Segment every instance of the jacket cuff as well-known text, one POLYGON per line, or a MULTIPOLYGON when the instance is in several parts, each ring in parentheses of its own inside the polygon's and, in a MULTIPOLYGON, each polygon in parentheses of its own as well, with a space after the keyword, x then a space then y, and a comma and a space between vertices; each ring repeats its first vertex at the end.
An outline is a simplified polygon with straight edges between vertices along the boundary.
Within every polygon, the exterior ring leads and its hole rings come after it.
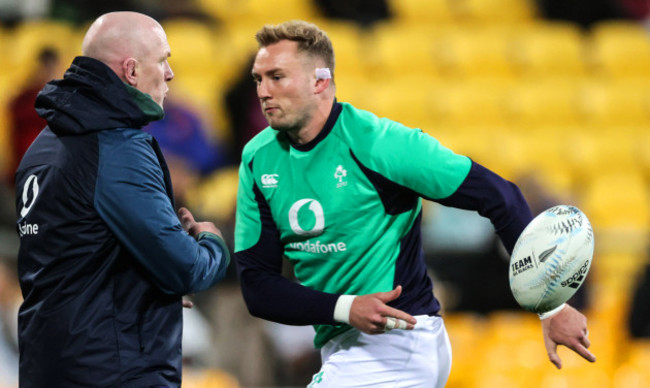
POLYGON ((199 233, 196 239, 198 241, 205 240, 203 239, 208 239, 216 242, 221 249, 223 254, 223 256, 226 260, 226 267, 230 264, 231 259, 230 256, 230 252, 228 247, 225 241, 221 237, 216 234, 209 232, 205 231, 199 233))

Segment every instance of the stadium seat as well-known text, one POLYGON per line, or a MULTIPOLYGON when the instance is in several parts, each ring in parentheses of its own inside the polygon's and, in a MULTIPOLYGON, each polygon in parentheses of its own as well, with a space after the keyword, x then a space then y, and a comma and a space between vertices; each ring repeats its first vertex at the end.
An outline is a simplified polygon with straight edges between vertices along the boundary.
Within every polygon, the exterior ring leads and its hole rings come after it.
MULTIPOLYGON (((650 205, 648 197, 648 189, 642 172, 637 170, 626 170, 628 171, 608 172, 594 175, 585 189, 580 202, 583 206, 595 229, 604 233, 608 231, 618 231, 630 238, 636 235, 645 236, 650 227, 650 205)), ((623 243, 623 239, 618 242, 623 243)))
POLYGON ((581 118, 577 109, 581 84, 574 79, 556 78, 543 78, 539 80, 528 80, 517 83, 508 95, 506 108, 510 125, 515 128, 540 126, 544 127, 557 126, 569 126, 581 124, 581 118))
POLYGON ((311 1, 295 0, 278 0, 274 1, 258 0, 240 0, 236 1, 224 0, 198 0, 200 7, 216 19, 226 23, 230 23, 234 21, 245 20, 260 27, 264 24, 269 23, 278 23, 294 19, 310 20, 317 16, 317 12, 311 1))
POLYGON ((421 77, 412 78, 406 77, 398 79, 388 79, 384 81, 371 80, 372 84, 368 86, 367 108, 380 117, 386 117, 402 123, 407 126, 417 128, 423 128, 432 125, 435 117, 433 113, 431 90, 435 84, 430 86, 429 83, 434 83, 434 80, 427 80, 421 77))
POLYGON ((528 0, 464 0, 460 1, 451 1, 454 5, 454 10, 457 15, 458 21, 470 24, 483 24, 502 25, 507 24, 512 25, 528 23, 534 20, 536 8, 534 1, 528 0))
POLYGON ((453 7, 453 1, 443 0, 430 0, 426 1, 416 0, 389 0, 388 2, 390 9, 395 15, 395 19, 408 23, 419 23, 423 22, 436 25, 445 24, 450 24, 454 22, 454 16, 450 7, 453 7))
POLYGON ((513 58, 518 76, 534 78, 538 80, 543 77, 567 77, 571 76, 576 77, 586 76, 586 67, 584 53, 585 39, 582 33, 576 25, 565 23, 538 23, 520 29, 514 38, 513 58))
POLYGON ((511 54, 512 36, 514 30, 502 27, 480 27, 472 25, 465 28, 452 28, 444 30, 437 41, 435 53, 442 74, 449 77, 454 77, 463 79, 482 78, 513 77, 514 69, 511 54))
POLYGON ((187 196, 188 200, 188 206, 199 214, 211 219, 215 222, 230 222, 234 216, 238 184, 238 167, 227 167, 216 171, 207 178, 187 196))
POLYGON ((650 77, 644 80, 639 79, 631 80, 627 79, 605 80, 592 81, 586 84, 580 98, 580 110, 586 122, 591 124, 603 126, 650 126, 650 77))
POLYGON ((382 79, 386 77, 394 78, 406 75, 420 74, 425 75, 438 75, 437 63, 435 59, 435 44, 440 34, 441 29, 435 25, 411 24, 391 22, 389 23, 382 23, 372 28, 368 40, 368 57, 375 77, 382 79))
POLYGON ((332 42, 335 54, 335 77, 339 75, 363 77, 368 75, 368 65, 366 48, 362 31, 359 26, 351 22, 325 20, 315 21, 318 26, 326 31, 332 42))
POLYGON ((618 368, 617 368, 613 376, 612 388, 646 388, 648 383, 650 380, 650 372, 647 367, 647 364, 641 367, 624 364, 618 368))
POLYGON ((480 126, 486 127, 493 126, 503 126, 507 124, 506 109, 506 99, 512 84, 508 80, 487 78, 470 81, 452 81, 441 83, 432 89, 431 109, 435 114, 439 123, 444 126, 453 127, 480 126))
POLYGON ((640 23, 632 22, 601 22, 592 29, 591 44, 589 54, 596 74, 610 78, 634 78, 650 76, 650 43, 646 29, 640 23))
POLYGON ((217 52, 216 41, 215 37, 216 33, 215 29, 209 24, 191 19, 178 18, 163 21, 163 27, 167 35, 168 41, 172 50, 172 56, 169 61, 175 72, 190 73, 194 72, 198 73, 213 72, 218 63, 222 61, 221 54, 217 52))
POLYGON ((563 152, 565 161, 582 183, 588 183, 592 178, 606 174, 615 174, 619 172, 640 170, 642 165, 635 154, 634 149, 638 139, 635 135, 625 131, 620 127, 609 127, 601 128, 591 127, 592 131, 577 131, 560 137, 565 144, 563 152))

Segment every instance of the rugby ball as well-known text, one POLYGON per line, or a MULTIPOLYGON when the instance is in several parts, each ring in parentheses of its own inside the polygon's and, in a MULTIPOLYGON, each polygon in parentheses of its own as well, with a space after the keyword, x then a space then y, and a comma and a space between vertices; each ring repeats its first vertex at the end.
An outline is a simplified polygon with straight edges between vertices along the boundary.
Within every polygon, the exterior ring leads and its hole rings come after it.
POLYGON ((567 205, 557 205, 536 216, 524 230, 518 239, 513 250, 510 261, 509 276, 510 287, 517 302, 526 310, 540 314, 552 310, 571 298, 583 283, 590 268, 594 249, 594 236, 592 227, 586 215, 576 207, 567 205))

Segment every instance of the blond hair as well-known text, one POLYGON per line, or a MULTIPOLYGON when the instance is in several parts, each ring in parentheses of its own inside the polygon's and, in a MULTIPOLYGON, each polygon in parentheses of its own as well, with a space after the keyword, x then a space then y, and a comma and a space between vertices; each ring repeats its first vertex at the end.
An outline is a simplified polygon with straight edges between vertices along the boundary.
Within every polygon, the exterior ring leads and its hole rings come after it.
POLYGON ((298 43, 298 50, 307 53, 308 55, 322 59, 333 74, 334 72, 335 61, 333 47, 331 41, 326 33, 314 24, 299 20, 292 20, 276 25, 266 25, 259 30, 255 36, 260 48, 274 44, 284 40, 294 41, 298 43))

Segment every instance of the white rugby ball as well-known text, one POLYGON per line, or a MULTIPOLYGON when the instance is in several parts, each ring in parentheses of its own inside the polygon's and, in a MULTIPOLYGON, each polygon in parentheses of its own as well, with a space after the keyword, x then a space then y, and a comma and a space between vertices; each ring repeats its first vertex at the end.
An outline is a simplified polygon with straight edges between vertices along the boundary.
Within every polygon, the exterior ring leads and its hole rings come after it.
POLYGON ((552 310, 571 298, 583 283, 589 270, 593 256, 594 246, 594 236, 592 226, 584 213, 574 206, 557 205, 536 216, 524 230, 515 245, 510 261, 509 275, 510 287, 517 302, 526 310, 537 313, 542 313, 552 310))

